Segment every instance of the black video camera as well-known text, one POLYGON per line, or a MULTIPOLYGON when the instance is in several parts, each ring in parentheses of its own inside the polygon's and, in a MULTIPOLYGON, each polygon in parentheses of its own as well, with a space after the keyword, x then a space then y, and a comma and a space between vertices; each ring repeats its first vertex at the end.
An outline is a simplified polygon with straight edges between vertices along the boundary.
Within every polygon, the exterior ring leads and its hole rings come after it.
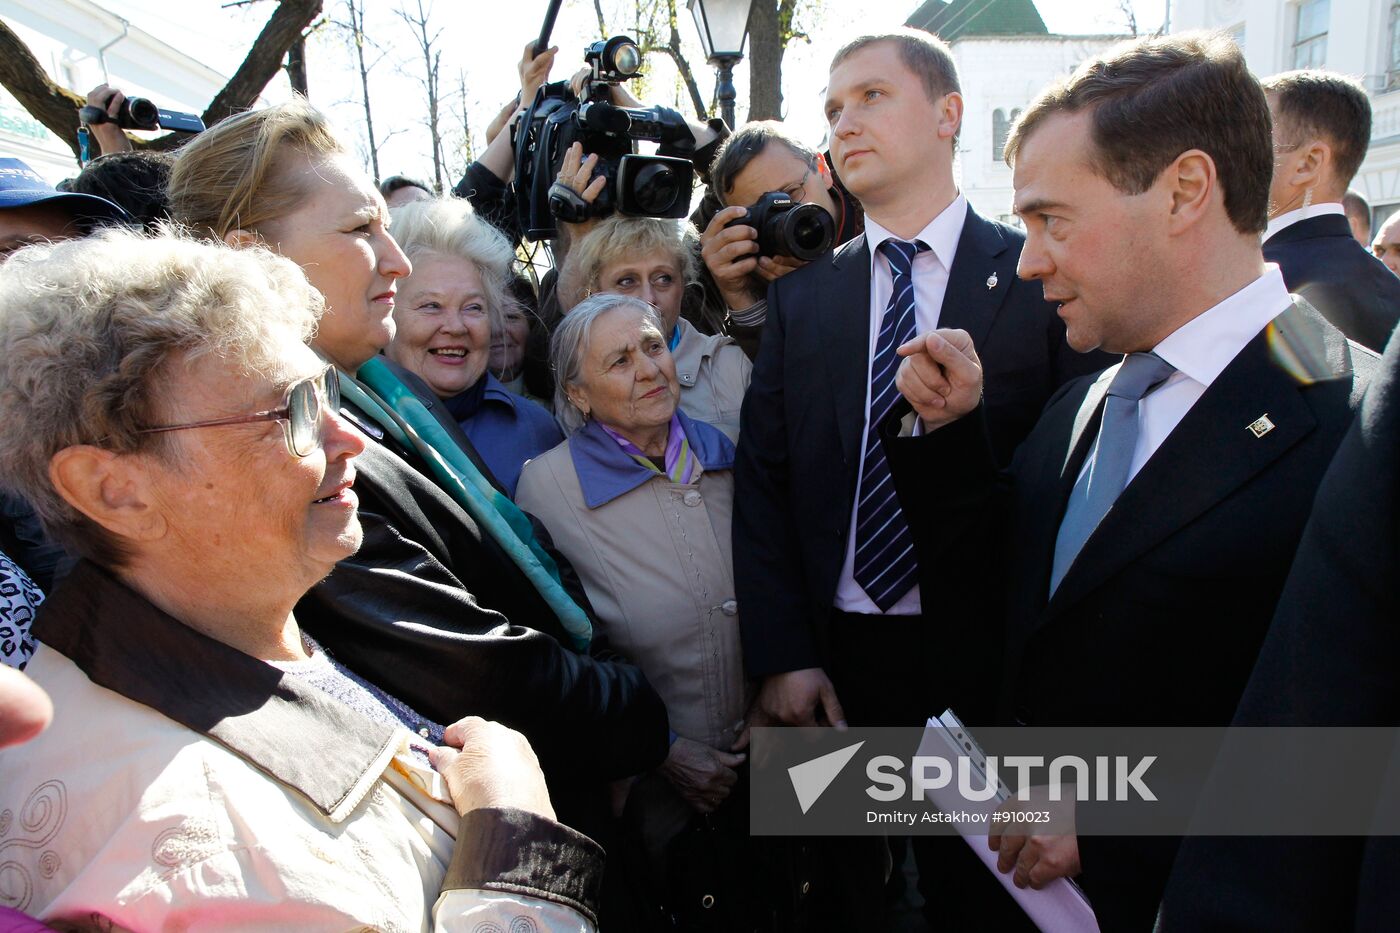
POLYGON ((815 204, 801 204, 793 202, 790 196, 782 192, 766 192, 748 210, 748 214, 727 223, 726 228, 741 225, 753 226, 758 232, 758 255, 771 257, 780 255, 808 261, 818 258, 833 246, 836 234, 834 220, 825 209, 815 204))
POLYGON ((200 116, 194 114, 158 108, 153 102, 146 98, 132 97, 123 100, 116 118, 110 117, 104 108, 90 105, 82 107, 80 111, 80 120, 85 126, 110 122, 122 129, 147 130, 166 130, 188 133, 202 133, 206 128, 200 116))
POLYGON ((557 236, 556 220, 579 222, 617 212, 633 216, 680 218, 688 214, 695 172, 687 156, 694 150, 694 136, 678 112, 663 107, 633 108, 615 106, 609 99, 609 87, 638 76, 643 58, 633 39, 617 35, 587 47, 584 58, 594 70, 584 100, 573 93, 567 81, 543 85, 512 133, 519 221, 525 237, 538 240, 557 236), (591 205, 555 182, 568 149, 576 141, 581 142, 584 153, 597 155, 596 173, 607 179, 604 189, 591 205), (662 155, 650 156, 634 154, 634 143, 640 140, 658 141, 662 155))

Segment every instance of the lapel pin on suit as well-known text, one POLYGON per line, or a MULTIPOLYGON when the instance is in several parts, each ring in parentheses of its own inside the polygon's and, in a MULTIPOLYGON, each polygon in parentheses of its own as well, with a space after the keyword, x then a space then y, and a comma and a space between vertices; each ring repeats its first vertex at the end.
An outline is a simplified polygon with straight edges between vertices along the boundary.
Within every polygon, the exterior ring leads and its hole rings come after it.
POLYGON ((995 271, 986 279, 986 286, 988 290, 994 289, 998 283, 998 277, 995 271))
POLYGON ((1271 420, 1266 413, 1248 425, 1247 430, 1251 432, 1256 439, 1262 437, 1274 429, 1275 425, 1271 420))

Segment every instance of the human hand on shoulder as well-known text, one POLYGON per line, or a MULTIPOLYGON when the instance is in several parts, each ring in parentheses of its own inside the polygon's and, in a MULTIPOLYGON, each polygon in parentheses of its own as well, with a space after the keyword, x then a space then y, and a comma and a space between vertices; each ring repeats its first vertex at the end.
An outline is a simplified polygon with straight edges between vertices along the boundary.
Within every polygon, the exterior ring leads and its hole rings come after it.
POLYGON ((922 420, 924 431, 931 431, 955 421, 973 411, 981 400, 983 381, 982 367, 970 336, 966 331, 954 329, 939 329, 919 336, 899 347, 896 352, 903 359, 896 376, 896 386, 922 420))

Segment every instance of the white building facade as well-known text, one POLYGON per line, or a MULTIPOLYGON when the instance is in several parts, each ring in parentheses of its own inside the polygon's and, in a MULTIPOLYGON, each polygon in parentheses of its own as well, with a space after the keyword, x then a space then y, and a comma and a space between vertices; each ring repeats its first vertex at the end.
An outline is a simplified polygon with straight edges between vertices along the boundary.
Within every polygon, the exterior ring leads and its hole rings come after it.
POLYGON ((965 36, 950 44, 964 95, 964 114, 958 146, 959 186, 969 202, 981 215, 1019 226, 1011 210, 1014 195, 1012 172, 1003 159, 1003 149, 1009 129, 1023 108, 1048 85, 1071 74, 1082 63, 1127 37, 1119 36, 1085 36, 1045 35, 1037 36, 965 36))
MULTIPOLYGON (((81 95, 103 82, 119 87, 129 96, 147 97, 163 108, 200 114, 228 78, 137 28, 90 0, 0 0, 0 19, 22 39, 55 82, 81 95)), ((19 157, 53 184, 77 173, 79 166, 71 148, 37 121, 5 90, 0 87, 0 156, 19 157)))
POLYGON ((1172 32, 1200 29, 1224 29, 1240 43, 1252 72, 1263 77, 1298 68, 1324 68, 1360 79, 1370 95, 1373 113, 1372 138, 1367 157, 1351 185, 1369 200, 1377 224, 1400 208, 1400 0, 1173 0, 1170 27, 1172 32))

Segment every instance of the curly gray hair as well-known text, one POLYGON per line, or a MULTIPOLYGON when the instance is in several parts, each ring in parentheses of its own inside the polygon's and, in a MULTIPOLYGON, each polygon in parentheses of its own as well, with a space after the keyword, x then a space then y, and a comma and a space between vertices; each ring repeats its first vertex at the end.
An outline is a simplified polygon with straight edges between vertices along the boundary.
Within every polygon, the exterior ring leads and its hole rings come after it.
POLYGON ((578 384, 582 358, 587 349, 593 325, 604 314, 621 307, 639 312, 661 333, 665 330, 659 314, 651 304, 635 297, 606 293, 601 293, 586 298, 568 312, 556 329, 550 342, 550 362, 555 376, 554 407, 556 418, 567 436, 573 433, 585 425, 586 417, 567 395, 568 386, 578 384))
POLYGON ((91 444, 123 455, 144 451, 169 460, 175 448, 167 435, 140 434, 140 430, 171 414, 164 394, 171 363, 211 355, 230 361, 243 372, 274 376, 288 341, 306 342, 313 334, 325 303, 295 264, 264 249, 236 250, 221 244, 196 241, 171 231, 153 237, 110 229, 88 238, 24 248, 0 268, 0 420, 0 479, 32 504, 47 533, 72 551, 107 566, 119 566, 128 554, 121 541, 71 506, 49 480, 49 461, 60 449, 91 444))

